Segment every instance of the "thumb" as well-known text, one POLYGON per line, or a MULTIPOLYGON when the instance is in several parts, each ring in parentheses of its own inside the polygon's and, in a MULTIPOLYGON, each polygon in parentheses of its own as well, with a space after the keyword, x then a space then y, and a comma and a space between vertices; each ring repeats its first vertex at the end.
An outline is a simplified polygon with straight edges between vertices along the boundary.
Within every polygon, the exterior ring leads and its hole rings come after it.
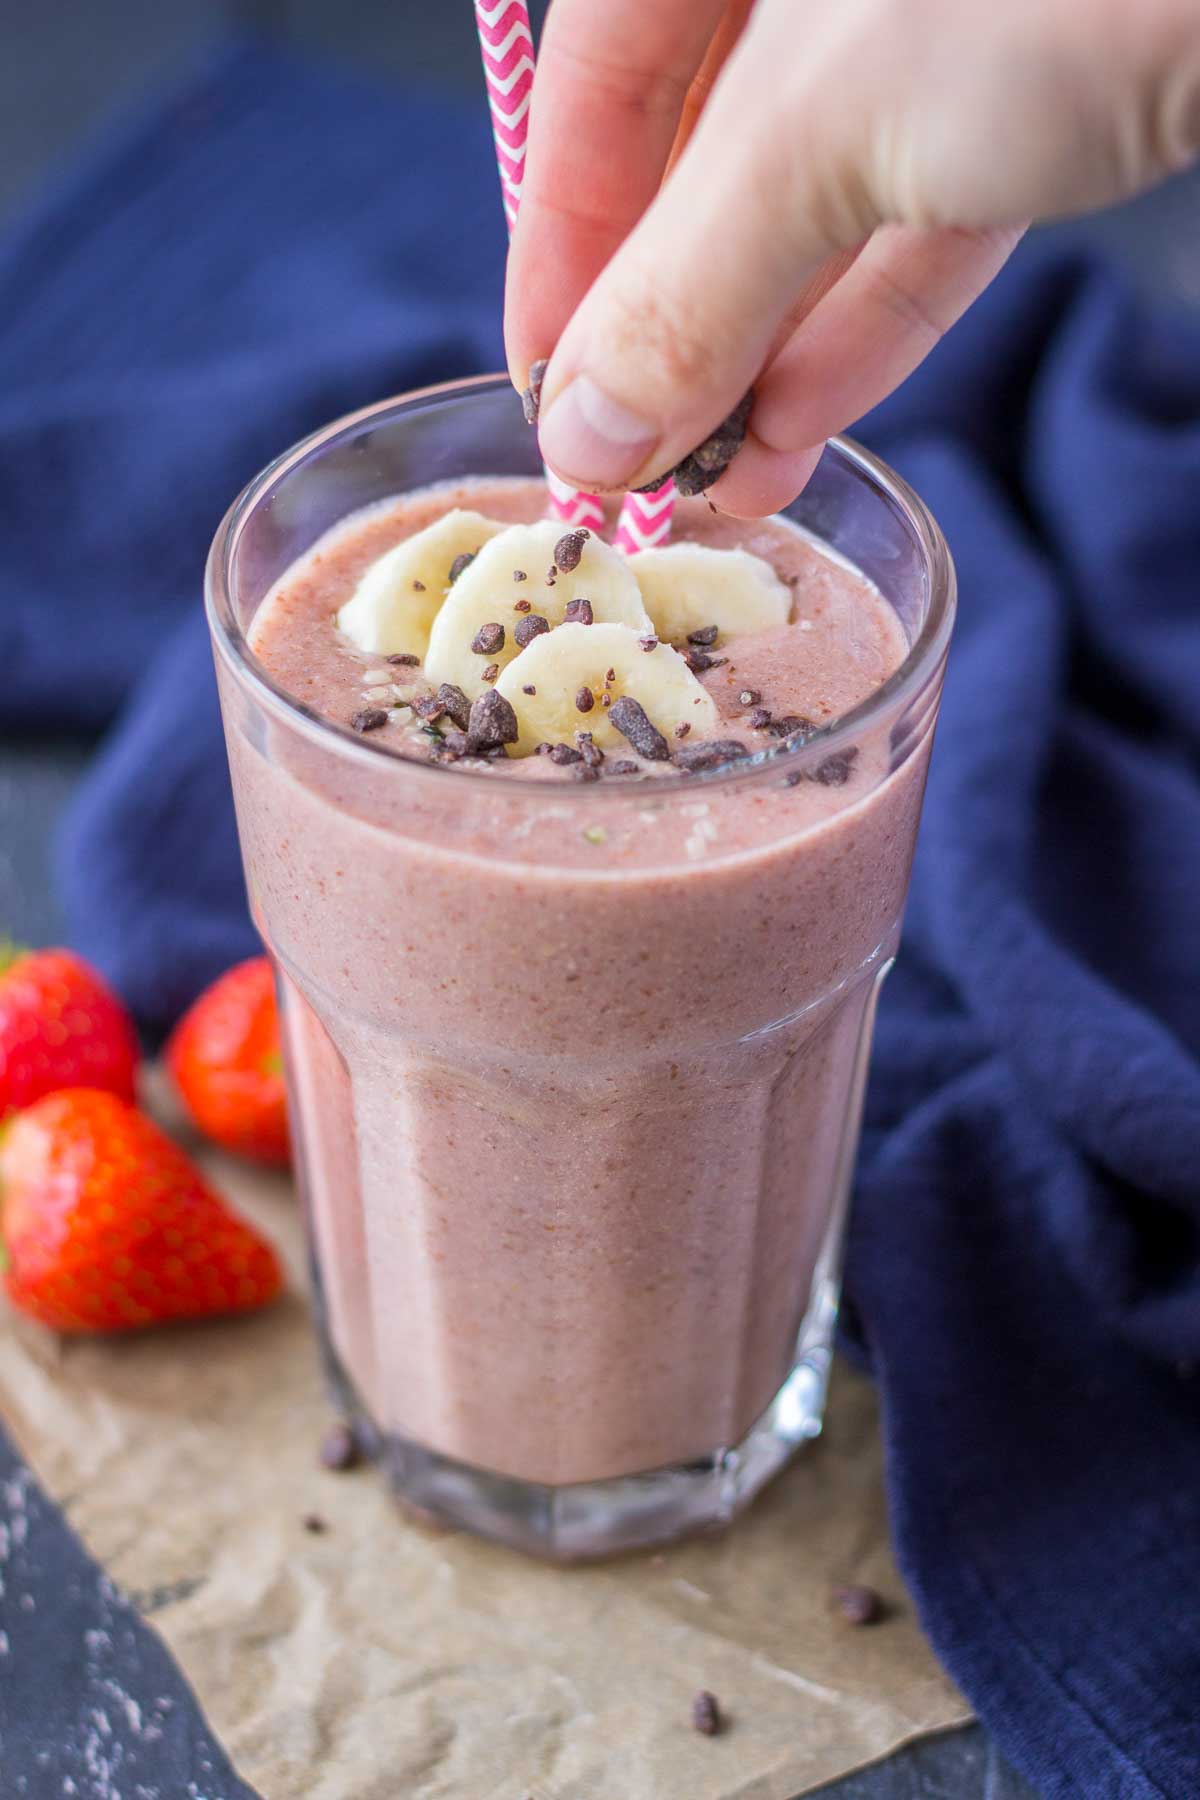
POLYGON ((620 489, 661 474, 702 441, 737 406, 765 363, 800 288, 833 251, 861 242, 877 220, 795 192, 795 173, 804 162, 793 144, 780 145, 780 117, 764 118, 761 48, 753 23, 725 67, 687 147, 643 217, 586 294, 551 357, 541 391, 540 447, 550 468, 582 489, 620 489))

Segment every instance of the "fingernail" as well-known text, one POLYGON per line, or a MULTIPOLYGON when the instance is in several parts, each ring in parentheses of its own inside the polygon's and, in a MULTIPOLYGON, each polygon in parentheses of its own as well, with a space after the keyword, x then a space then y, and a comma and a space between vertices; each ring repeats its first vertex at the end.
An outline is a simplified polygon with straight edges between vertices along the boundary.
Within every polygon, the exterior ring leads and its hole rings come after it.
POLYGON ((557 473, 595 488, 618 488, 643 465, 655 447, 659 434, 651 424, 607 395, 584 373, 575 377, 540 417, 539 441, 544 458, 557 473))

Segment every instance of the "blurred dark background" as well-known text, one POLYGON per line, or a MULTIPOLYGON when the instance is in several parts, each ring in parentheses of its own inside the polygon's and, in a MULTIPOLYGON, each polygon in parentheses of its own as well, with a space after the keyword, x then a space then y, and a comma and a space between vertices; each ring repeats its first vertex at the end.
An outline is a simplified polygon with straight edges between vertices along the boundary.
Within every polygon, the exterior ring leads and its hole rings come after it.
MULTIPOLYGON (((0 231, 59 169, 65 168, 106 120, 180 77, 204 48, 229 31, 257 32, 313 57, 335 59, 385 79, 475 95, 484 106, 471 0, 223 0, 77 0, 0 0, 0 231)), ((54 826, 91 750, 78 737, 0 743, 0 928, 24 942, 48 942, 62 935, 49 875, 49 844, 54 826)), ((1102 244, 1124 265, 1139 286, 1200 306, 1200 176, 1191 176, 1095 219, 1052 228, 1062 237, 1102 244)), ((545 11, 545 0, 533 0, 535 28, 545 11)))

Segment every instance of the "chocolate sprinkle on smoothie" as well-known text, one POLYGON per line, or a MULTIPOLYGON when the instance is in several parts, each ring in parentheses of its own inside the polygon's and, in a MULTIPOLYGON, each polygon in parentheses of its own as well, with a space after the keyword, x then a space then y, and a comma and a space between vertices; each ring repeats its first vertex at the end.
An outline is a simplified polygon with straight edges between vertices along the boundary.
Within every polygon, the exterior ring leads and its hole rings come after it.
POLYGON ((729 659, 724 657, 715 657, 702 650, 688 648, 683 653, 684 660, 691 671, 698 674, 715 667, 723 666, 729 659))
POLYGON ((749 416, 755 398, 752 388, 713 433, 681 460, 674 468, 639 488, 638 492, 656 492, 673 476, 677 491, 684 496, 696 496, 711 487, 732 461, 744 441, 749 416))
POLYGON ((473 561, 477 552, 464 552, 457 556, 449 567, 448 578, 449 586, 453 584, 461 574, 473 561))
POLYGON ((519 621, 514 629, 514 640, 519 648, 523 648, 536 637, 549 631, 549 621, 542 615, 530 614, 519 621))
POLYGON ((467 733, 458 729, 453 729, 445 733, 442 741, 444 750, 449 754, 452 760, 456 760, 466 754, 470 747, 467 733))
POLYGON ((590 601, 582 596, 571 600, 566 606, 564 616, 564 623, 577 623, 589 626, 593 624, 593 611, 590 601))
POLYGON ((529 386, 522 392, 521 400, 526 422, 533 427, 538 421, 542 385, 548 364, 548 358, 534 360, 529 369, 529 386))
POLYGON ((813 721, 807 717, 796 715, 787 715, 781 718, 773 720, 769 727, 772 735, 781 738, 788 738, 813 729, 813 721))
POLYGON ((843 786, 850 778, 852 764, 858 755, 858 748, 852 746, 844 751, 830 756, 820 763, 812 773, 812 780, 824 786, 843 786))
POLYGON ((556 743, 545 747, 545 751, 552 763, 560 766, 583 761, 579 750, 565 743, 556 743))
POLYGON ((581 686, 575 696, 575 708, 581 713, 587 713, 593 709, 595 702, 592 690, 586 686, 581 686))
POLYGON ((751 712, 748 723, 752 729, 761 730, 769 728, 771 724, 771 715, 768 709, 760 706, 751 712))
POLYGON ((611 708, 610 717, 613 724, 629 742, 637 753, 648 760, 667 760, 670 754, 667 741, 650 720, 641 705, 629 695, 623 695, 611 708))
POLYGON ((505 631, 503 625, 497 622, 488 622, 481 626, 472 641, 471 649, 476 655, 491 656, 503 648, 505 643, 505 631))
POLYGON ((328 1523, 321 1515, 314 1513, 309 1513, 304 1515, 302 1522, 304 1530, 311 1534, 317 1535, 325 1533, 329 1529, 328 1523))
POLYGON ((386 660, 390 665, 409 666, 419 666, 421 657, 412 653, 397 653, 387 656, 386 660))
POLYGON ((715 1695, 705 1689, 696 1694, 692 1702, 691 1717, 693 1729, 702 1735, 715 1736, 721 1731, 722 1721, 719 1705, 715 1695))
POLYGON ((639 765, 635 760, 626 758, 607 762, 603 773, 607 776, 623 776, 639 773, 639 765))
POLYGON ((412 703, 413 711, 423 720, 432 723, 445 715, 447 711, 445 704, 438 698, 433 695, 420 695, 412 703))
POLYGON ((600 771, 598 767, 589 763, 584 759, 572 767, 572 777, 578 780, 589 781, 596 781, 600 779, 600 771))
POLYGON ((526 571, 519 569, 513 569, 512 577, 514 582, 523 582, 527 579, 527 575, 526 571))
POLYGON ((522 685, 522 692, 528 696, 535 696, 537 691, 535 685, 522 685))
POLYGON ((576 744, 583 762, 592 768, 597 768, 604 760, 604 753, 594 742, 592 734, 586 731, 576 731, 576 744))
POLYGON ((687 643, 704 648, 711 647, 717 639, 719 628, 715 623, 695 630, 687 634, 687 643))
POLYGON ((388 712, 381 708, 364 708, 354 714, 350 722, 353 729, 361 733, 369 732, 380 728, 388 722, 388 712))
POLYGON ((761 701, 761 693, 756 690, 747 688, 740 691, 738 698, 741 705, 748 707, 757 707, 761 701))
POLYGON ((689 722, 684 721, 676 725, 674 729, 674 736, 679 739, 686 738, 690 732, 691 726, 689 722))
POLYGON ((587 528, 580 528, 566 534, 557 541, 553 552, 555 568, 564 573, 569 573, 575 570, 580 562, 585 544, 591 534, 587 528))
POLYGON ((436 695, 437 701, 460 729, 466 731, 469 725, 470 701, 465 693, 454 684, 444 683, 439 686, 436 695))
POLYGON ((522 598, 517 600, 514 604, 514 611, 524 614, 531 612, 532 606, 532 602, 527 599, 522 598))
POLYGON ((470 751, 476 752, 517 741, 519 734, 517 717, 510 703, 494 690, 478 697, 469 708, 468 743, 470 751))
POLYGON ((654 636, 647 636, 639 639, 640 648, 647 653, 653 652, 658 646, 659 639, 654 636))
POLYGON ((491 683, 495 681, 499 673, 499 663, 490 663, 482 672, 481 679, 487 683, 491 683))
POLYGON ((422 592, 426 591, 426 584, 415 577, 412 581, 412 589, 418 592, 422 592))
POLYGON ((671 760, 685 773, 696 773, 711 769, 749 754, 747 746, 736 740, 706 740, 682 747, 675 752, 671 760))

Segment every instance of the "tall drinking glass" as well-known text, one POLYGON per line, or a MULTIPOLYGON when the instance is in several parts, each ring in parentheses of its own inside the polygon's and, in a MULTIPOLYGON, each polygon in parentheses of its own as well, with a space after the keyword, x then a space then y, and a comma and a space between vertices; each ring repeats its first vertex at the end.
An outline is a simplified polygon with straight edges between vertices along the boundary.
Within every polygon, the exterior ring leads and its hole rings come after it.
POLYGON ((798 748, 781 744, 713 773, 630 784, 539 781, 409 761, 307 709, 279 688, 248 648, 247 633, 261 599, 329 527, 357 508, 445 479, 538 474, 536 442, 505 379, 486 378, 390 400, 335 423, 283 455, 244 490, 220 527, 208 562, 208 603, 250 904, 278 974, 294 1137, 309 1226, 320 1333, 335 1393, 410 1506, 525 1549, 560 1558, 604 1553, 727 1522, 821 1425, 838 1299, 839 1263, 876 997, 896 949, 953 611, 953 569, 939 530, 918 498, 880 462, 849 442, 833 442, 790 517, 873 580, 898 614, 911 647, 903 665, 869 700, 798 748))

